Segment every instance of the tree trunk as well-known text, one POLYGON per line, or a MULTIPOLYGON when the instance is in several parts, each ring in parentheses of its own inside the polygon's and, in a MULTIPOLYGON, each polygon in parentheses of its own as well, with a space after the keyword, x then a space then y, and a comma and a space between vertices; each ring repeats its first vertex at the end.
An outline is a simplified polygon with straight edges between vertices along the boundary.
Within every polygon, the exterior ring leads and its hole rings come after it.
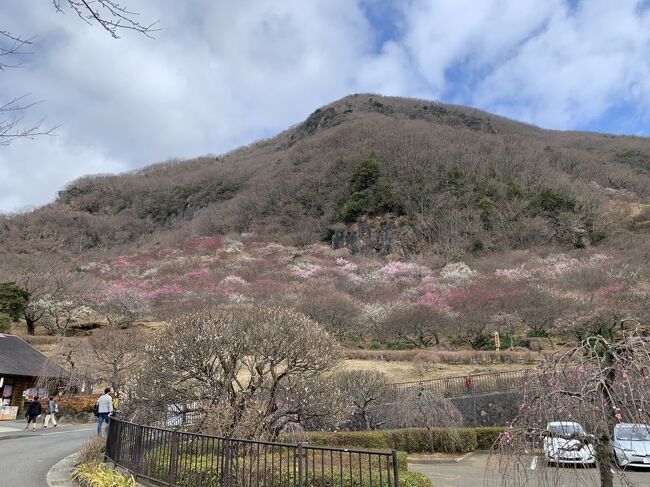
POLYGON ((596 461, 598 466, 601 484, 600 482, 601 487, 613 487, 613 475, 611 461, 611 453, 609 449, 608 443, 603 443, 603 440, 598 440, 595 446, 596 461))
POLYGON ((30 318, 32 317, 26 316, 25 315, 25 320, 26 322, 28 335, 35 335, 35 321, 30 318))
POLYGON ((612 389, 616 378, 616 374, 614 368, 614 359, 612 350, 608 348, 605 351, 603 357, 605 366, 608 370, 598 388, 599 392, 604 401, 605 405, 607 422, 607 432, 602 434, 597 437, 595 446, 596 460, 598 466, 601 482, 601 487, 613 487, 613 475, 611 461, 611 452, 609 448, 610 433, 614 428, 617 422, 615 404, 612 400, 612 389))

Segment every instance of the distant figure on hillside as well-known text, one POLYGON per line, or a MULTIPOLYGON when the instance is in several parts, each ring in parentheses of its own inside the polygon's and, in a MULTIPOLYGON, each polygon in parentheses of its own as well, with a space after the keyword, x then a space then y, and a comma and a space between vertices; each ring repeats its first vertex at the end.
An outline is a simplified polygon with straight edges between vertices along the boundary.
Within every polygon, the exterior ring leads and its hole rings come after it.
POLYGON ((31 422, 33 425, 32 431, 35 431, 36 423, 37 418, 41 416, 42 412, 42 408, 38 397, 34 397, 33 401, 29 403, 27 408, 26 413, 27 422, 25 430, 29 430, 28 429, 31 422))
POLYGON ((110 394, 110 388, 106 388, 103 395, 99 397, 96 405, 97 407, 97 415, 98 419, 97 432, 98 436, 101 435, 103 423, 106 422, 108 425, 112 412, 114 411, 113 404, 113 400, 110 394))
POLYGON ((43 428, 47 428, 51 420, 53 423, 53 427, 57 427, 57 423, 55 415, 58 413, 58 406, 52 396, 50 396, 48 401, 47 410, 44 423, 43 428))
POLYGON ((473 395, 474 393, 474 389, 473 380, 470 374, 465 379, 466 394, 469 395, 473 395))

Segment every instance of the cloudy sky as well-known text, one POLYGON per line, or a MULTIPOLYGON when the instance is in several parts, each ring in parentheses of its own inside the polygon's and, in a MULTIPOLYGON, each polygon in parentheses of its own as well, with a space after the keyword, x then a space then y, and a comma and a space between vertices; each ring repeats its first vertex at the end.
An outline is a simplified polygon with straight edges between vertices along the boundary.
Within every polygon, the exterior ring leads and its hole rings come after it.
POLYGON ((65 183, 85 174, 125 171, 170 158, 220 153, 278 132, 302 120, 316 108, 351 93, 366 92, 422 98, 469 105, 545 127, 650 135, 650 0, 332 0, 122 0, 145 20, 159 20, 160 29, 153 40, 134 33, 114 39, 101 29, 84 24, 71 12, 55 13, 50 0, 4 0, 0 30, 36 37, 22 68, 0 71, 0 101, 27 93, 43 102, 29 111, 28 118, 48 117, 48 123, 59 126, 57 136, 18 141, 0 148, 0 211, 10 211, 51 201, 65 183))

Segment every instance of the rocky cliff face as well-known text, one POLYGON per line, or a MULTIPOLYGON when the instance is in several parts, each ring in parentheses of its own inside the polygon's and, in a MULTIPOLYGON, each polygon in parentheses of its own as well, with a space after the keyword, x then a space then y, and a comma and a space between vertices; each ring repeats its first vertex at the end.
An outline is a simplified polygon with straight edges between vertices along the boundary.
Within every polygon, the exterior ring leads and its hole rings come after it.
POLYGON ((371 256, 386 256, 392 254, 396 254, 406 259, 413 259, 416 252, 416 240, 411 227, 398 218, 363 220, 353 224, 336 226, 333 230, 332 245, 334 249, 346 248, 353 254, 359 253, 371 256))

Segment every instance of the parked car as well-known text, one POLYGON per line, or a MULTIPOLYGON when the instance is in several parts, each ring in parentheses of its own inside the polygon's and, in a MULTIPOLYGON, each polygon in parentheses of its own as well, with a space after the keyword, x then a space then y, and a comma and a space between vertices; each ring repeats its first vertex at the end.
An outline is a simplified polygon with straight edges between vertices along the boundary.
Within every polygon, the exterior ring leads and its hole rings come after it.
POLYGON ((590 441, 592 437, 586 433, 580 424, 573 422, 560 421, 548 423, 543 445, 546 461, 550 464, 568 464, 595 465, 595 452, 593 446, 590 441))
POLYGON ((615 426, 612 440, 610 442, 617 464, 621 467, 633 466, 634 467, 646 467, 650 468, 650 426, 642 424, 621 423, 615 426))

